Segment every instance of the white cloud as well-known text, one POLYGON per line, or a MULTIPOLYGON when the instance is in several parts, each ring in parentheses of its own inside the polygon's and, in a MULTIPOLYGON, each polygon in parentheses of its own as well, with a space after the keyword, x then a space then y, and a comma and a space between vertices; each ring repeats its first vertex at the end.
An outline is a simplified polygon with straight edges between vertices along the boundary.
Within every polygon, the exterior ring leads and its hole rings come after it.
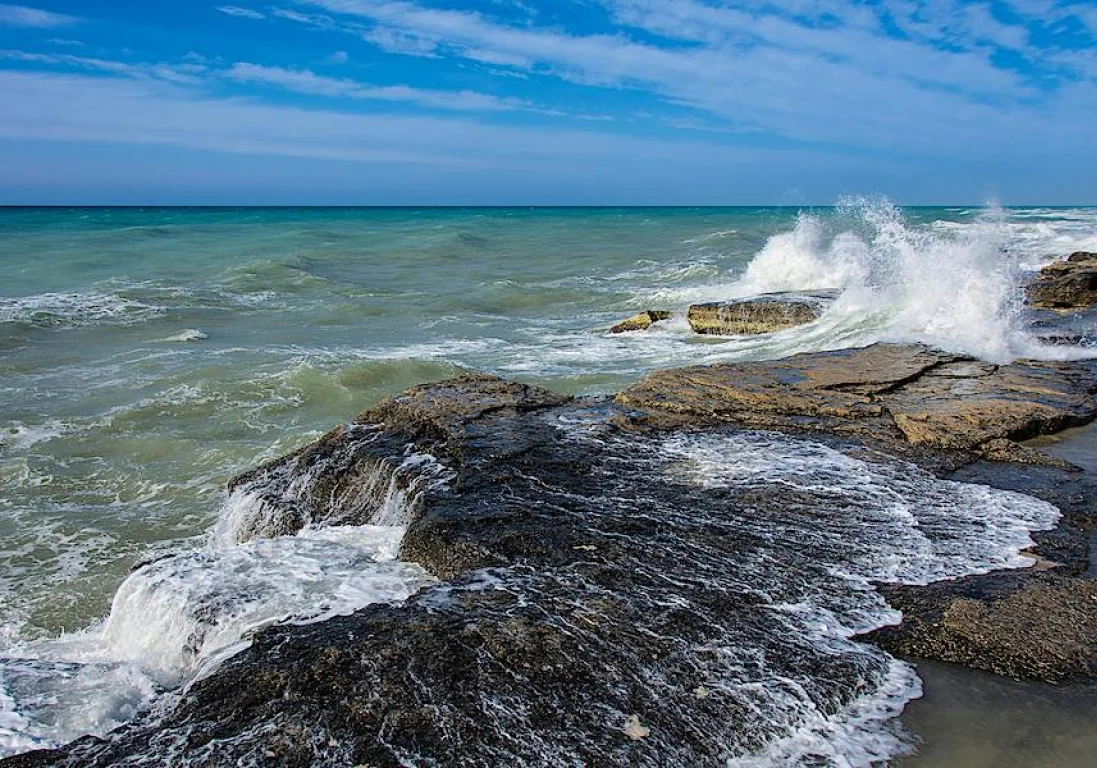
POLYGON ((193 75, 197 72, 205 71, 205 67, 194 64, 172 65, 160 63, 153 64, 141 63, 131 63, 65 54, 45 54, 14 50, 0 50, 0 60, 6 60, 27 63, 68 66, 100 71, 109 74, 139 79, 153 79, 178 84, 195 85, 201 81, 193 75))
MULTIPOLYGON (((72 199, 70 160, 42 163, 51 153, 23 162, 26 147, 53 141, 102 142, 120 149, 103 153, 138 180, 148 156, 140 147, 159 147, 289 159, 247 166, 249 174, 272 172, 284 203, 303 200, 295 194, 307 187, 330 203, 352 199, 381 204, 397 199, 409 203, 605 204, 822 203, 845 193, 897 192, 907 202, 979 201, 996 173, 1007 174, 1013 185, 995 188, 1006 200, 1068 202, 1097 170, 1092 156, 1076 151, 1089 146, 1088 110, 1068 107, 1093 102, 1093 87, 1079 85, 1058 106, 984 140, 978 154, 965 147, 946 147, 943 154, 919 157, 909 152, 884 157, 812 148, 775 148, 730 145, 715 132, 709 142, 694 131, 648 139, 612 131, 495 125, 464 117, 361 114, 266 105, 238 99, 213 98, 193 89, 156 80, 0 70, 0 102, 20 105, 18 110, 0 110, 0 153, 9 181, 0 183, 0 195, 25 203, 30 183, 55 191, 49 199, 72 199), (292 159, 335 161, 330 163, 296 163, 292 159), (361 163, 361 170, 347 170, 346 163, 361 163), (331 184, 344 184, 333 197, 331 184), (1064 178, 1074 183, 1064 193, 1064 178)), ((197 200, 207 199, 212 190, 248 181, 218 170, 237 165, 171 154, 155 180, 162 189, 191 177, 200 185, 197 200)), ((88 189, 103 189, 102 165, 86 164, 88 189)))
POLYGON ((69 26, 81 21, 77 17, 19 5, 0 4, 0 26, 8 26, 45 29, 69 26))
MULTIPOLYGON (((509 25, 474 11, 438 9, 407 0, 302 0, 331 13, 367 22, 391 35, 417 41, 422 49, 592 86, 648 91, 670 103, 705 112, 740 131, 755 131, 796 140, 875 148, 931 148, 956 143, 978 149, 991 136, 1018 130, 1037 132, 1034 116, 1061 108, 1061 94, 995 63, 993 48, 1007 46, 1032 56, 1024 29, 998 19, 988 8, 957 0, 887 1, 915 36, 904 40, 887 33, 879 12, 838 0, 791 0, 776 7, 745 0, 725 0, 719 6, 696 0, 603 0, 621 25, 672 41, 672 45, 641 42, 625 34, 578 35, 554 28, 509 25)), ((1091 93, 1078 108, 1097 109, 1091 93)))
MULTIPOLYGON (((659 115, 645 125, 681 128, 674 155, 694 162, 700 151, 736 162, 757 149, 734 149, 725 144, 813 147, 803 158, 830 151, 818 147, 837 144, 848 157, 922 157, 928 169, 981 158, 984 165, 1015 165, 1038 151, 1083 158, 1091 153, 1090 118, 1097 106, 1097 59, 1092 52, 1047 47, 1036 51, 1033 39, 1000 4, 951 0, 885 0, 873 6, 828 0, 786 0, 778 5, 730 0, 601 0, 619 25, 615 34, 579 34, 534 23, 508 24, 484 13, 428 7, 412 0, 300 0, 316 13, 277 8, 265 15, 360 37, 387 51, 420 56, 450 56, 488 66, 472 67, 458 60, 462 76, 503 73, 536 81, 548 76, 582 86, 644 92, 639 105, 630 93, 627 111, 645 108, 659 115), (1040 84, 1000 64, 1001 48, 1023 58, 1039 54, 1040 84), (887 32, 882 7, 908 32, 899 38, 887 32)), ((39 75, 38 86, 55 95, 77 81, 122 108, 144 99, 198 132, 193 138, 133 110, 137 141, 243 152, 368 159, 395 156, 394 162, 484 163, 496 167, 525 167, 523 157, 547 173, 577 160, 599 166, 593 147, 624 163, 622 146, 659 155, 658 144, 622 135, 621 128, 643 122, 619 119, 612 130, 571 131, 576 148, 564 144, 565 131, 488 125, 513 112, 557 114, 528 101, 474 90, 449 90, 369 83, 321 75, 309 70, 240 62, 231 67, 193 55, 175 64, 128 63, 68 55, 1 51, 0 57, 26 64, 92 70, 130 79, 107 87, 104 79, 39 75), (373 102, 371 113, 391 104, 467 113, 465 118, 418 118, 265 107, 212 99, 223 78, 332 98, 373 102), (258 115, 294 125, 301 135, 263 127, 258 115), (179 117, 186 108, 222 124, 203 126, 179 117), (167 94, 165 82, 181 87, 167 94)), ((1045 19, 1084 18, 1086 7, 1043 0, 1009 0, 1033 14, 1041 1, 1054 7, 1045 19)), ((88 136, 122 136, 121 115, 111 124, 95 112, 88 136)), ((608 110, 597 101, 602 91, 576 87, 574 101, 592 114, 608 110)), ((31 81, 18 81, 25 97, 31 81)), ((346 101, 346 110, 367 111, 346 101)), ((575 120, 599 116, 568 114, 575 120)), ((0 91, 5 103, 19 103, 0 91)))
MULTIPOLYGON (((557 174, 635 166, 637 161, 690 171, 747 160, 760 162, 779 153, 671 140, 649 140, 600 132, 542 129, 489 125, 464 118, 449 117, 351 114, 333 111, 267 106, 235 100, 200 97, 192 91, 161 83, 64 74, 0 71, 0 98, 20 105, 20 109, 0 112, 0 138, 111 142, 158 145, 241 153, 382 163, 420 164, 445 168, 489 168, 557 174)), ((809 156, 791 152, 807 164, 809 156)))
POLYGON ((461 111, 495 112, 528 109, 536 109, 532 104, 516 99, 506 99, 471 91, 451 91, 413 88, 406 86, 378 86, 345 79, 326 77, 304 69, 288 69, 241 62, 234 65, 223 75, 238 82, 267 84, 302 93, 355 99, 410 103, 425 107, 461 111))
POLYGON ((325 59, 325 63, 332 64, 342 64, 349 61, 349 54, 345 51, 336 51, 331 54, 325 59))
POLYGON ((231 5, 217 7, 216 9, 222 13, 235 17, 257 20, 265 19, 265 14, 257 10, 231 5))
POLYGON ((426 36, 385 26, 377 26, 359 33, 362 39, 375 45, 386 52, 431 58, 436 58, 440 42, 436 37, 426 36))

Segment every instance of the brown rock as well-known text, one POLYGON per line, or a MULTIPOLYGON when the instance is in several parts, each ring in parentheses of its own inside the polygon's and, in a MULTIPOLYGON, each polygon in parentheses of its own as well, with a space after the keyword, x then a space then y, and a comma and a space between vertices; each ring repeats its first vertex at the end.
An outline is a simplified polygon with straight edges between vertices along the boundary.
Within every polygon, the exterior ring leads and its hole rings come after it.
POLYGON ((903 624, 878 631, 867 637, 892 653, 904 656, 956 663, 1019 679, 1033 679, 1057 684, 1094 673, 1097 656, 1097 581, 1032 570, 1005 577, 977 577, 919 587, 882 587, 890 603, 904 612, 903 624))
POLYGON ((658 310, 645 310, 626 319, 610 328, 610 333, 617 334, 632 331, 645 330, 655 323, 670 318, 672 313, 668 311, 658 310))
POLYGON ((1050 309, 1065 310, 1086 308, 1097 303, 1097 254, 1086 252, 1075 252, 1069 256, 1067 260, 1053 263, 1043 268, 1038 278, 1029 285, 1027 293, 1030 304, 1038 309, 1050 309))
POLYGON ((499 378, 490 374, 474 373, 431 384, 426 384, 410 388, 358 416, 355 423, 372 425, 399 424, 404 430, 414 427, 429 428, 439 435, 451 435, 460 431, 462 426, 489 412, 530 410, 560 405, 572 399, 541 388, 499 378))
POLYGON ((754 335, 774 332, 815 321, 821 316, 825 300, 820 297, 807 297, 801 294, 768 294, 748 299, 692 305, 688 311, 688 320, 693 331, 700 334, 735 335, 754 335))
MULTIPOLYGON (((618 395, 617 403, 634 410, 634 422, 656 427, 693 426, 730 422, 759 427, 813 429, 858 434, 939 449, 973 451, 989 441, 1023 439, 1091 421, 1097 414, 1097 378, 1087 370, 1067 364, 1030 362, 996 366, 918 346, 878 344, 864 348, 798 355, 778 361, 680 368, 655 372, 618 395)), ((989 454, 1022 458, 1026 451, 1005 451, 999 443, 989 454)))

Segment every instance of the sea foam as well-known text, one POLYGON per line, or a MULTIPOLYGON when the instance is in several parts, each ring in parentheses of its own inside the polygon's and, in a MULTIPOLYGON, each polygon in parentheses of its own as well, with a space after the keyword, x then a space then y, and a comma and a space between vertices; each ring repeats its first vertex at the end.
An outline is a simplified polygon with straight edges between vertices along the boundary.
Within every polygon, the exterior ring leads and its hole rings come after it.
POLYGON ((657 293, 653 300, 715 301, 767 293, 830 290, 840 293, 837 300, 817 323, 766 339, 743 339, 720 352, 724 356, 752 356, 756 348, 766 356, 867 344, 882 340, 924 343, 998 363, 1020 358, 1071 359, 1093 356, 1093 350, 1042 344, 1027 331, 1024 313, 1024 284, 1035 268, 1094 240, 1095 223, 1091 213, 1066 234, 1057 223, 1018 221, 1009 213, 991 206, 964 222, 911 223, 900 209, 887 201, 846 200, 833 214, 800 213, 794 228, 772 235, 736 279, 657 293))
MULTIPOLYGON (((267 538, 255 533, 266 529, 262 519, 277 511, 258 494, 255 483, 228 496, 218 520, 198 547, 159 558, 136 568, 117 590, 107 619, 87 629, 44 640, 11 643, 0 655, 0 755, 64 743, 83 735, 104 733, 134 718, 163 694, 207 674, 247 646, 255 632, 277 622, 309 623, 352 612, 370 603, 399 602, 433 580, 420 566, 396 560, 410 512, 420 492, 443 475, 434 459, 409 453, 390 467, 379 461, 374 471, 377 477, 366 485, 377 490, 378 499, 369 500, 370 522, 364 525, 306 526, 295 534, 267 538)), ((291 492, 307 493, 316 476, 304 472, 291 492)))

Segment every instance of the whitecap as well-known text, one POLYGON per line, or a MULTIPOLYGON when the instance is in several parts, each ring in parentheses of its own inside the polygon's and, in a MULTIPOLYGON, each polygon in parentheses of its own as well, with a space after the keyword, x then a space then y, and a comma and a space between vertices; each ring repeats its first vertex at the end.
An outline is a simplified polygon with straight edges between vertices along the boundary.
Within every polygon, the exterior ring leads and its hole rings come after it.
POLYGON ((169 342, 193 342, 207 339, 209 335, 198 329, 186 329, 177 334, 163 339, 162 341, 169 342))
POLYGON ((0 298, 0 323, 11 323, 45 328, 60 327, 82 327, 101 323, 128 324, 142 321, 167 311, 164 307, 149 304, 123 296, 92 291, 88 292, 50 293, 14 298, 0 298))

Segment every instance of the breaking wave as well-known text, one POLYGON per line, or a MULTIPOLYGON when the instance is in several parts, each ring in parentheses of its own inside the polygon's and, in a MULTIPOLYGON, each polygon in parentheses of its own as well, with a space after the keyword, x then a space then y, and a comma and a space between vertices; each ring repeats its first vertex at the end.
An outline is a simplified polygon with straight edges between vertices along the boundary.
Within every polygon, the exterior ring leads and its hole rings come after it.
MULTIPOLYGON (((355 499, 342 499, 346 513, 368 521, 364 524, 282 526, 284 506, 305 504, 320 467, 298 474, 289 488, 278 486, 279 478, 261 475, 231 494, 202 546, 157 559, 136 568, 115 593, 108 618, 92 627, 49 639, 18 643, 0 652, 0 755, 59 745, 89 733, 101 735, 134 718, 166 692, 212 672, 222 662, 248 646, 256 631, 277 622, 311 623, 351 612, 371 603, 402 601, 432 579, 420 566, 396 560, 411 511, 425 488, 445 480, 443 470, 430 458, 411 453, 392 462, 376 460, 366 470, 365 492, 355 499)), ((364 430, 361 442, 368 443, 374 436, 364 430)))
POLYGON ((1019 225, 1000 209, 988 208, 965 223, 914 225, 893 203, 848 200, 831 215, 801 213, 793 229, 771 236, 735 282, 709 285, 671 294, 694 301, 715 301, 767 293, 835 291, 839 297, 814 327, 785 335, 788 353, 886 340, 920 342, 1000 363, 1019 358, 1058 359, 1092 356, 1092 351, 1043 344, 1028 331, 1024 308, 1024 283, 1034 268, 1068 252, 1061 249, 1085 243, 1080 234, 1072 240, 1046 233, 1042 240, 1029 223, 1019 225))
POLYGON ((88 292, 50 293, 14 298, 0 298, 0 322, 41 328, 80 327, 104 323, 121 324, 131 324, 164 313, 166 308, 118 295, 92 291, 88 292))

